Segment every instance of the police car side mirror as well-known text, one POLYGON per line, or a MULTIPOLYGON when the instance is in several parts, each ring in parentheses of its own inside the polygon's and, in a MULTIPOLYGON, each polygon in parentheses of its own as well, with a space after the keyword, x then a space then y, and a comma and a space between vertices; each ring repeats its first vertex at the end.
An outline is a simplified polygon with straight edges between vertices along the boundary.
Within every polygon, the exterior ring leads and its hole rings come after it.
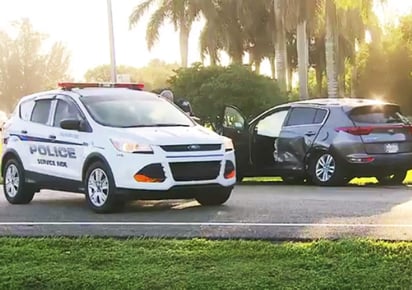
POLYGON ((82 121, 77 119, 67 119, 69 120, 64 120, 60 122, 60 127, 63 129, 69 130, 73 130, 80 131, 82 127, 82 121))

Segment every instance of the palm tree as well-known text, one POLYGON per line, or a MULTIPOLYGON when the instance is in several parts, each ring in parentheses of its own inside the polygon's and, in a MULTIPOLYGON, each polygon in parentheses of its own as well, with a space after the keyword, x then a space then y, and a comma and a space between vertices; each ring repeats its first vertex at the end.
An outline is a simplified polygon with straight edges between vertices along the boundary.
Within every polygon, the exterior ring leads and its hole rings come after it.
MULTIPOLYGON (((344 94, 344 80, 345 62, 347 57, 355 55, 355 44, 357 40, 362 40, 365 32, 365 25, 372 14, 374 1, 372 0, 351 0, 340 2, 333 0, 326 0, 326 33, 325 42, 326 68, 328 83, 328 96, 332 98, 344 94), (348 24, 349 19, 353 20, 348 24), (338 3, 342 6, 337 7, 338 3), (339 82, 339 74, 341 79, 339 82), (345 23, 347 24, 345 28, 345 23)), ((383 3, 385 0, 381 0, 383 3)))
POLYGON ((338 34, 337 29, 337 11, 336 4, 334 0, 326 0, 326 27, 325 46, 326 68, 328 96, 328 98, 337 98, 339 95, 338 70, 337 51, 338 34))
POLYGON ((146 39, 149 50, 153 47, 158 38, 160 28, 165 21, 170 20, 174 25, 176 31, 179 31, 179 39, 181 59, 181 63, 182 67, 188 67, 189 36, 192 25, 199 14, 202 0, 146 0, 135 7, 129 18, 129 24, 131 28, 137 24, 145 13, 155 4, 157 4, 157 8, 151 16, 146 32, 146 39))
POLYGON ((286 0, 274 0, 273 5, 274 3, 275 25, 276 36, 275 49, 275 58, 277 74, 277 77, 281 90, 286 91, 288 87, 288 76, 287 47, 286 30, 285 21, 286 9, 287 5, 286 0))
POLYGON ((312 23, 315 17, 319 16, 322 4, 322 0, 304 0, 306 1, 295 0, 293 3, 293 10, 297 11, 296 16, 295 14, 296 24, 297 52, 298 62, 299 86, 300 99, 309 99, 308 78, 309 56, 309 38, 308 33, 309 27, 308 23, 312 23))

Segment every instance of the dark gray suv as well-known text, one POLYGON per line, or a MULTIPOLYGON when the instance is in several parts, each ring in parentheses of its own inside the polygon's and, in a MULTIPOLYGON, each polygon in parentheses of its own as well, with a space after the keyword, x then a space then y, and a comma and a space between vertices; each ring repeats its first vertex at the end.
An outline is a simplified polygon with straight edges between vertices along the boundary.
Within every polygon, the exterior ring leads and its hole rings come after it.
POLYGON ((236 107, 230 106, 225 107, 220 133, 232 139, 235 145, 239 181, 244 177, 263 176, 280 176, 288 183, 312 182, 318 185, 343 185, 355 177, 376 177, 380 183, 390 185, 401 184, 405 178, 408 170, 412 168, 412 131, 411 122, 401 114, 399 106, 395 104, 365 99, 315 99, 275 106, 248 122, 236 107))

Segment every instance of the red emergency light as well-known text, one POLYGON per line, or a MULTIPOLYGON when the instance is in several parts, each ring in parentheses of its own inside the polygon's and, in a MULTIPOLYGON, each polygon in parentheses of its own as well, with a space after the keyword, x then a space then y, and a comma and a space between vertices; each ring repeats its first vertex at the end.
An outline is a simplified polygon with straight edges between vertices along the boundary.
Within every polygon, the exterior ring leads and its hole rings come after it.
POLYGON ((64 90, 70 90, 76 88, 80 89, 85 88, 126 88, 136 90, 143 90, 144 88, 144 84, 134 83, 83 83, 65 82, 61 82, 57 85, 64 90))

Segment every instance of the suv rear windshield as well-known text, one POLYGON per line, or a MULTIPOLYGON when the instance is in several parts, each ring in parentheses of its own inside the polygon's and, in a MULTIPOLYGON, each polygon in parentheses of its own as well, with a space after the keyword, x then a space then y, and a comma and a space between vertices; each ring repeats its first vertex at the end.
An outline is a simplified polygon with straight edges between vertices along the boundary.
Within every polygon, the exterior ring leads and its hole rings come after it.
POLYGON ((356 125, 361 124, 391 124, 396 123, 409 124, 411 123, 408 118, 407 118, 401 114, 399 106, 393 105, 381 105, 379 106, 365 106, 356 108, 351 111, 349 115, 352 120, 356 125))
POLYGON ((194 125, 193 121, 176 107, 167 101, 154 97, 144 97, 140 98, 135 96, 91 96, 80 98, 95 121, 105 126, 126 128, 139 127, 174 126, 181 126, 188 127, 194 125))

